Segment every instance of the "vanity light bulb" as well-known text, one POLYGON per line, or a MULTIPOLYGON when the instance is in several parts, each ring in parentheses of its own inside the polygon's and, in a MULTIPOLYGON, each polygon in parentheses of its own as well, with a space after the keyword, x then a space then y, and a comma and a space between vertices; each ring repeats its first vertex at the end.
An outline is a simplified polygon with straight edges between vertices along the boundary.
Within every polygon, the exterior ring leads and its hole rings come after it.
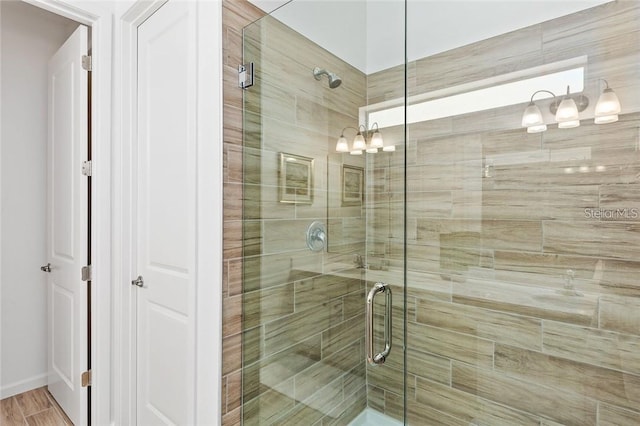
POLYGON ((578 111, 577 106, 574 100, 570 98, 564 98, 558 107, 555 118, 558 123, 558 128, 568 128, 575 127, 579 126, 579 115, 578 111))
POLYGON ((348 152, 349 150, 348 143, 345 137, 342 135, 338 140, 336 144, 336 152, 348 152))
POLYGON ((362 134, 358 133, 354 139, 353 144, 353 150, 362 150, 366 149, 366 143, 364 138, 362 134))
POLYGON ((538 106, 531 102, 524 111, 522 119, 522 127, 527 127, 539 126, 544 124, 542 114, 538 106))
POLYGON ((373 148, 382 148, 384 145, 382 136, 380 132, 379 131, 375 131, 371 138, 370 147, 373 148))
POLYGON ((595 118, 594 122, 597 124, 606 124, 618 121, 618 114, 621 109, 620 103, 618 97, 612 89, 608 88, 602 92, 596 105, 595 112, 595 118))

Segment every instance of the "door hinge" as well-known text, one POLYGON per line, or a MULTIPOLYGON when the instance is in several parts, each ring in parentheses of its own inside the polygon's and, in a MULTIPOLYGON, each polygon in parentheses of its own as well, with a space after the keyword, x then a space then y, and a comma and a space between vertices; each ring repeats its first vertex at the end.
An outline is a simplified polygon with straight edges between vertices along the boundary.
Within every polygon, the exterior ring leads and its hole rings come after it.
POLYGON ((92 162, 90 161, 83 161, 82 164, 82 174, 85 176, 92 176, 92 162))
POLYGON ((81 383, 82 387, 87 387, 92 386, 92 372, 93 371, 90 370, 83 372, 81 376, 81 383))
POLYGON ((93 71, 92 66, 92 57, 88 55, 83 55, 82 58, 82 68, 87 71, 93 71))
POLYGON ((91 281, 92 277, 92 269, 91 265, 86 266, 82 267, 81 271, 81 275, 82 281, 91 281))
POLYGON ((238 68, 238 76, 239 88, 246 89, 254 85, 254 62, 249 62, 251 63, 240 65, 238 68))

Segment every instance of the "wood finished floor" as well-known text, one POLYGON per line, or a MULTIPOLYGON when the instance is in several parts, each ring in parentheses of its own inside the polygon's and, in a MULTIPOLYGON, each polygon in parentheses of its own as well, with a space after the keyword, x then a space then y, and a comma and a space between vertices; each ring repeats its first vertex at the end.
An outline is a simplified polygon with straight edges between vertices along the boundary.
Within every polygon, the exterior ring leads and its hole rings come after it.
POLYGON ((32 426, 73 426, 73 424, 67 417, 51 395, 46 389, 46 387, 43 387, 4 399, 0 401, 1 408, 0 413, 0 426, 11 426, 18 425, 23 426, 27 425, 32 426))

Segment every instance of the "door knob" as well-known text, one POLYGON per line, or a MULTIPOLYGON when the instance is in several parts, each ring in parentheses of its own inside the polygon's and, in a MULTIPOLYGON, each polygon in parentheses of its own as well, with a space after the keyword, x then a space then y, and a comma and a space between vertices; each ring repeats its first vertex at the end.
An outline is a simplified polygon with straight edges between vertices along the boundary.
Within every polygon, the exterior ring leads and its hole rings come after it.
POLYGON ((49 273, 51 272, 51 265, 50 263, 46 263, 48 264, 40 267, 41 271, 49 273))
POLYGON ((132 280, 131 284, 140 287, 144 287, 144 283, 143 278, 140 274, 135 280, 132 280))

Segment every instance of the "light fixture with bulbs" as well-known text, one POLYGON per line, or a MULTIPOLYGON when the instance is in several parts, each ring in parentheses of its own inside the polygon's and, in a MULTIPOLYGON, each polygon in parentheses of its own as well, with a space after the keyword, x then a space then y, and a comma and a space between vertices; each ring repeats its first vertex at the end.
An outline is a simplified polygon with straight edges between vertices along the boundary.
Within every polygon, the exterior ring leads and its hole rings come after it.
POLYGON ((352 155, 362 155, 363 152, 370 153, 376 153, 381 149, 386 152, 390 152, 395 151, 395 146, 384 146, 384 143, 381 132, 379 131, 377 122, 372 125, 370 131, 363 125, 361 125, 357 128, 349 126, 343 128, 340 136, 336 144, 336 152, 344 153, 348 152, 352 155), (353 140, 352 144, 350 149, 344 133, 348 129, 355 130, 357 133, 353 140), (369 139, 369 143, 367 145, 367 139, 369 139))
MULTIPOLYGON (((555 113, 555 119, 558 124, 558 128, 564 129, 577 127, 580 125, 579 114, 587 108, 589 101, 587 97, 583 95, 579 95, 574 98, 570 94, 570 89, 568 85, 566 94, 557 106, 555 113)), ((554 101, 550 107, 552 113, 556 104, 554 101)))
POLYGON ((604 79, 600 79, 606 83, 606 87, 599 98, 595 108, 595 117, 594 122, 597 124, 606 124, 618 121, 618 115, 621 110, 621 106, 617 96, 614 91, 610 88, 608 82, 604 79))
MULTIPOLYGON (((539 90, 533 93, 529 103, 522 116, 522 127, 526 127, 528 133, 539 133, 547 130, 547 126, 544 121, 541 110, 534 102, 534 97, 539 93, 547 93, 553 96, 554 100, 549 107, 551 113, 555 115, 555 119, 558 124, 558 128, 564 129, 576 127, 580 125, 579 113, 585 110, 589 104, 589 99, 583 94, 571 95, 569 86, 567 86, 567 92, 565 96, 560 99, 553 92, 546 90, 539 90)), ((620 103, 613 89, 609 88, 608 81, 601 79, 605 82, 606 86, 595 107, 595 123, 599 124, 612 123, 618 120, 618 114, 620 111, 620 103)))
POLYGON ((554 100, 549 107, 552 114, 554 114, 559 128, 570 128, 580 126, 579 113, 587 108, 589 101, 587 97, 583 95, 578 95, 572 96, 570 93, 570 87, 567 85, 567 94, 561 99, 551 91, 545 90, 539 90, 533 93, 529 103, 523 114, 522 121, 522 126, 527 128, 527 133, 539 133, 547 130, 547 126, 544 122, 541 110, 534 102, 534 97, 539 93, 547 93, 553 96, 554 100))

